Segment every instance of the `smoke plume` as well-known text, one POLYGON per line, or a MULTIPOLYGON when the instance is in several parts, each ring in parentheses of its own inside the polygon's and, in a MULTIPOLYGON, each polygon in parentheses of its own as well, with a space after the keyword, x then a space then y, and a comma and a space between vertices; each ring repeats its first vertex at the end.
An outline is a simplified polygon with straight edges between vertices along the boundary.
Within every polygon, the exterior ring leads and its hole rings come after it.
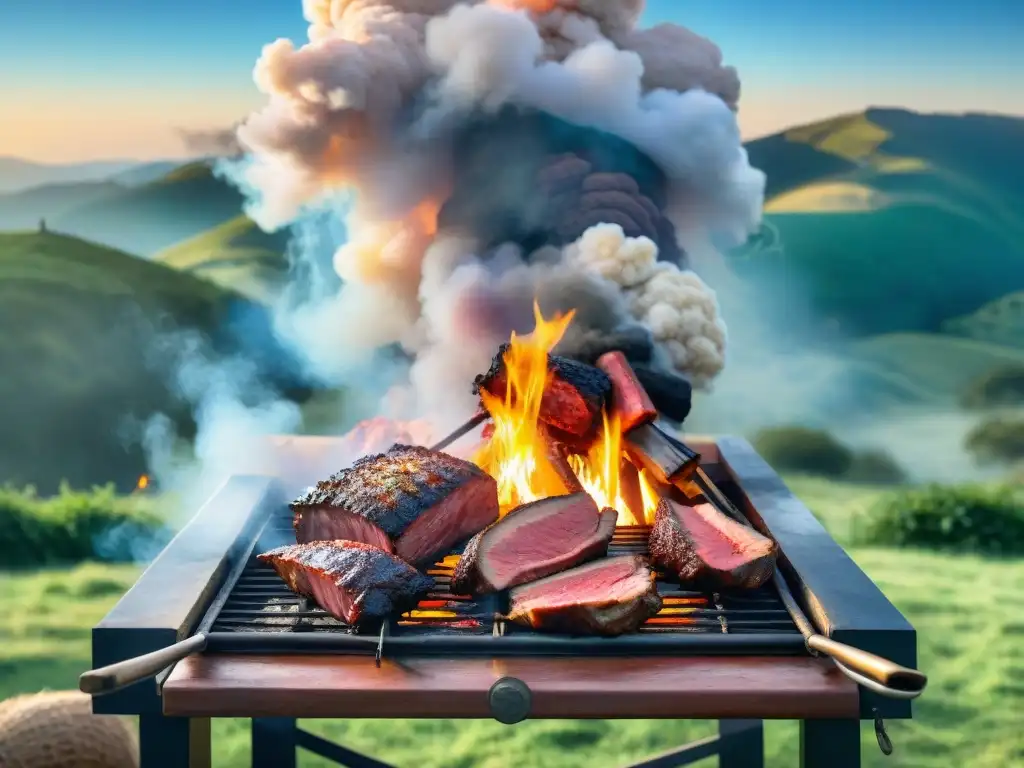
POLYGON ((225 129, 192 129, 182 128, 178 130, 178 134, 188 151, 192 154, 207 157, 229 157, 237 155, 240 149, 237 137, 237 126, 225 129))
POLYGON ((632 334, 660 368, 706 388, 724 366, 726 333, 713 290, 690 269, 687 251, 743 240, 759 221, 765 177, 748 164, 735 119, 740 80, 713 43, 677 25, 636 28, 643 0, 305 0, 308 40, 301 46, 283 38, 266 45, 253 76, 267 103, 238 127, 237 139, 248 159, 240 171, 242 186, 255 192, 252 214, 265 229, 277 229, 348 189, 354 193, 346 218, 347 239, 333 260, 343 284, 338 294, 290 318, 288 332, 319 372, 336 376, 351 365, 352 352, 399 344, 411 360, 405 394, 391 399, 442 421, 463 419, 472 404, 467 385, 512 330, 529 331, 535 297, 544 311, 577 309, 576 325, 562 344, 566 353, 593 348, 596 339, 632 334))

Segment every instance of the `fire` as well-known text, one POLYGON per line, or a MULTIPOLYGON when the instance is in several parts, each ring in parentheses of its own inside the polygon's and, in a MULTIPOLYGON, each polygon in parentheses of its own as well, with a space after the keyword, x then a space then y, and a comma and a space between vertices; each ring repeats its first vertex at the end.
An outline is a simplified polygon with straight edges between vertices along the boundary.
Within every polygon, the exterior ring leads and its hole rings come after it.
MULTIPOLYGON (((473 457, 473 461, 497 480, 502 515, 516 506, 563 492, 562 482, 549 463, 539 418, 542 397, 549 382, 548 354, 560 341, 575 315, 571 312, 546 320, 535 302, 534 311, 536 325, 532 334, 522 337, 513 333, 504 360, 507 379, 505 398, 496 397, 485 391, 481 391, 482 404, 491 415, 494 426, 493 436, 473 457)), ((586 456, 568 456, 569 464, 587 493, 593 497, 600 508, 612 508, 619 511, 619 525, 641 525, 651 519, 658 502, 657 495, 643 472, 638 475, 643 509, 633 509, 622 493, 621 468, 624 457, 620 425, 617 418, 604 412, 602 427, 597 439, 586 456)))
POLYGON ((539 428, 539 416, 542 397, 549 380, 548 353, 558 344, 572 320, 573 311, 546 321, 535 301, 534 310, 536 325, 533 334, 522 337, 512 333, 504 361, 507 381, 505 398, 497 398, 481 390, 482 404, 491 415, 494 426, 493 438, 473 457, 473 462, 497 479, 500 505, 504 513, 514 507, 552 494, 547 491, 558 481, 545 456, 546 450, 539 428))
POLYGON ((150 483, 150 479, 148 475, 144 474, 138 478, 136 489, 138 491, 145 491, 149 487, 150 483))

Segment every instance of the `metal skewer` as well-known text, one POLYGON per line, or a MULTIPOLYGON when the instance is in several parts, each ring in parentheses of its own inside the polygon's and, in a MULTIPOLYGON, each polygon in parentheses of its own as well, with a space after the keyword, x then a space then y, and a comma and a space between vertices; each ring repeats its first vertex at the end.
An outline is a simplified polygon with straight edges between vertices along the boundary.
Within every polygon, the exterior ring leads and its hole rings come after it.
POLYGON ((456 441, 470 432, 485 421, 489 419, 490 415, 485 411, 481 410, 449 435, 430 447, 430 450, 437 451, 443 450, 456 441))

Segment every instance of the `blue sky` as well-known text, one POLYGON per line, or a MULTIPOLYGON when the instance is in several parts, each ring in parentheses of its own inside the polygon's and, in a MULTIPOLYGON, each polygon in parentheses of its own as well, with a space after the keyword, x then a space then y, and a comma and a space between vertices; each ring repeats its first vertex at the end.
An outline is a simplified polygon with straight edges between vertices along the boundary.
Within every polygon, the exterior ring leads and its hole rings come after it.
MULTIPOLYGON (((150 157, 181 155, 185 150, 175 129, 226 126, 260 103, 250 73, 263 45, 279 37, 305 39, 300 0, 0 0, 0 88, 4 113, 0 123, 0 154, 57 162, 119 156, 150 157)), ((941 111, 984 110, 1024 115, 1024 0, 841 0, 649 0, 644 24, 671 21, 684 24, 721 45, 727 62, 738 67, 744 88, 739 120, 748 137, 873 104, 941 111)))

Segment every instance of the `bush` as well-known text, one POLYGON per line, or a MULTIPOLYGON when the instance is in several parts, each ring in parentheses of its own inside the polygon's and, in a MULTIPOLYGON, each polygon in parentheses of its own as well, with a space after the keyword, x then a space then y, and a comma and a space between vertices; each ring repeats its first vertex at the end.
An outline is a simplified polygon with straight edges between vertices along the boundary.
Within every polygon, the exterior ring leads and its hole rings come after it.
POLYGON ((964 407, 975 409, 1024 405, 1024 365, 1009 365, 990 372, 974 380, 964 391, 960 401, 964 407))
POLYGON ((905 482, 907 478, 903 469, 889 453, 879 450, 866 450, 855 453, 849 468, 843 476, 844 480, 855 483, 883 485, 895 485, 905 482))
POLYGON ((753 438, 753 445, 760 455, 779 472, 803 473, 835 478, 842 477, 850 468, 854 459, 854 453, 826 431, 796 426, 785 426, 763 429, 753 438))
POLYGON ((74 491, 63 485, 56 496, 46 498, 38 497, 32 489, 20 490, 8 486, 0 488, 0 566, 38 566, 94 559, 111 562, 131 562, 149 560, 169 538, 170 531, 148 501, 141 497, 118 497, 111 486, 86 492, 74 491))
POLYGON ((1024 417, 1006 417, 1002 418, 991 418, 979 424, 966 435, 964 447, 979 459, 996 462, 1012 463, 1024 459, 1024 417))
POLYGON ((996 555, 1024 555, 1024 494, 1010 487, 958 486, 950 487, 934 485, 895 493, 877 502, 857 527, 856 536, 862 543, 889 546, 914 546, 941 550, 996 555))

